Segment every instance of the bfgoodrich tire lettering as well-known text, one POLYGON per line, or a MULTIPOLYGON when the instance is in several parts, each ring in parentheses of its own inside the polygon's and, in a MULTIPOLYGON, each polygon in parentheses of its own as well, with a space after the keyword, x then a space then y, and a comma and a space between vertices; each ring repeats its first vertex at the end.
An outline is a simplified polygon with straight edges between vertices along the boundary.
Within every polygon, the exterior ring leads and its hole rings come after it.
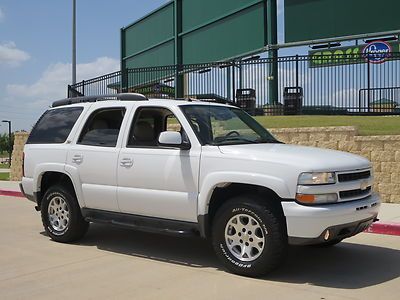
POLYGON ((278 209, 272 205, 268 205, 268 199, 262 199, 256 195, 246 195, 233 198, 223 205, 218 211, 213 221, 212 234, 212 239, 214 250, 227 269, 234 273, 247 276, 259 276, 267 273, 278 267, 285 257, 287 249, 287 235, 283 217, 278 209))
POLYGON ((84 236, 88 229, 88 223, 83 218, 81 214, 80 208, 76 200, 75 195, 62 186, 53 186, 46 191, 41 204, 41 215, 44 228, 48 235, 54 240, 58 242, 64 242, 64 243, 76 241, 84 236))

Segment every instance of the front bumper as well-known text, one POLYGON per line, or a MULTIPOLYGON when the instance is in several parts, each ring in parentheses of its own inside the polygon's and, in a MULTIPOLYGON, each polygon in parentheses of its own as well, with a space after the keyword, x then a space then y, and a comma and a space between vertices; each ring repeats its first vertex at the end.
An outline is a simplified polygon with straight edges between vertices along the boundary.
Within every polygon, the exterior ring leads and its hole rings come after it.
POLYGON ((341 240, 355 235, 364 231, 377 219, 375 217, 366 220, 358 221, 350 223, 333 226, 326 229, 323 232, 319 237, 315 238, 309 238, 289 237, 289 244, 294 245, 305 245, 322 244, 326 243, 330 241, 341 240), (325 239, 325 234, 328 230, 329 234, 329 238, 325 239))
POLYGON ((333 232, 340 232, 342 228, 347 228, 347 232, 343 238, 351 236, 359 232, 353 227, 362 226, 363 223, 375 220, 378 214, 380 206, 380 199, 377 194, 373 194, 363 199, 346 202, 331 204, 311 206, 305 206, 294 202, 282 202, 283 209, 286 219, 289 242, 302 239, 309 239, 319 241, 319 239, 326 229, 332 228, 333 232))

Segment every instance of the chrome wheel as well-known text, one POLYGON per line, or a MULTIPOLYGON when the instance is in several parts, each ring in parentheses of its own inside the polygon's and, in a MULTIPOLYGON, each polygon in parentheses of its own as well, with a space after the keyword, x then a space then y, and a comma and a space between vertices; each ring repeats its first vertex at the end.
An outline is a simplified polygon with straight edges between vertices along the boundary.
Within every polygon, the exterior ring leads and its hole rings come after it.
POLYGON ((261 254, 265 245, 265 238, 264 233, 258 221, 250 215, 244 214, 239 214, 232 217, 227 223, 225 230, 225 240, 227 247, 232 255, 241 261, 245 261, 248 262, 256 260, 261 254))
POLYGON ((49 204, 48 207, 48 215, 50 226, 55 230, 60 232, 64 230, 68 227, 69 223, 70 214, 69 212, 69 208, 66 202, 63 198, 59 196, 56 196, 51 199, 49 204))

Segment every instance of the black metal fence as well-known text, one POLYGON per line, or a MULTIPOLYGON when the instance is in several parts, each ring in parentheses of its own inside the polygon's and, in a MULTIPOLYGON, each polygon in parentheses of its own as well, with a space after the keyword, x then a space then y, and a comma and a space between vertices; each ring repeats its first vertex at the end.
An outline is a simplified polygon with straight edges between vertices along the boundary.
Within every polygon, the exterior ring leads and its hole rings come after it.
POLYGON ((218 101, 229 101, 235 103, 239 101, 238 95, 242 90, 250 91, 253 96, 256 112, 270 114, 400 114, 400 53, 389 53, 379 64, 362 54, 358 55, 302 56, 281 57, 276 61, 264 58, 253 60, 234 61, 177 66, 169 66, 129 69, 124 72, 116 72, 80 82, 73 86, 68 86, 68 96, 110 94, 120 92, 140 92, 150 97, 163 98, 175 98, 175 81, 176 75, 180 75, 182 81, 184 97, 202 99, 212 99, 218 101), (270 99, 270 82, 273 78, 272 70, 274 62, 278 69, 278 84, 277 99, 270 99))

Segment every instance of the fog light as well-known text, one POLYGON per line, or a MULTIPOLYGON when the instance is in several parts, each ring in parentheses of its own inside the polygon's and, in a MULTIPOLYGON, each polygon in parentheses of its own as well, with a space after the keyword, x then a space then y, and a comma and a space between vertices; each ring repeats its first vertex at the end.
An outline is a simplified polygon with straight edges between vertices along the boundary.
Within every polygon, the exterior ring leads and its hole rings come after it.
POLYGON ((327 229, 324 236, 324 240, 327 241, 329 239, 330 235, 329 229, 328 231, 327 229))

